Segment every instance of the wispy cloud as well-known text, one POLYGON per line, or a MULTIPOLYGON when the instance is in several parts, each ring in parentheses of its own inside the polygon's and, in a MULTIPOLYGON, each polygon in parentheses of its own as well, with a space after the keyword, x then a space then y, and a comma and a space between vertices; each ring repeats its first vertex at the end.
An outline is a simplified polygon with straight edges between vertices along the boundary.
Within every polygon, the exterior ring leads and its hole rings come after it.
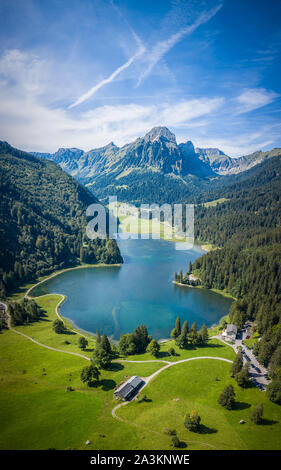
POLYGON ((209 136, 208 138, 200 137, 193 140, 194 145, 198 147, 203 147, 218 148, 223 151, 228 155, 232 157, 238 157, 252 153, 258 150, 268 148, 266 149, 272 148, 276 136, 272 132, 272 130, 267 128, 267 133, 264 127, 257 132, 243 132, 236 134, 234 138, 223 138, 219 136, 215 137, 209 136))
POLYGON ((73 116, 69 110, 47 103, 38 88, 40 83, 44 84, 43 76, 49 76, 48 63, 35 61, 33 56, 13 50, 6 53, 0 62, 0 118, 1 138, 7 140, 13 145, 29 150, 51 151, 61 146, 72 147, 80 147, 88 149, 104 145, 113 140, 119 145, 123 145, 147 132, 152 126, 163 125, 174 128, 191 123, 195 125, 197 120, 218 111, 223 103, 223 99, 219 97, 210 98, 204 97, 196 99, 157 103, 141 105, 135 103, 99 106, 73 116))
MULTIPOLYGON (((261 88, 244 89, 236 98, 228 99, 222 96, 201 96, 191 99, 179 99, 175 97, 165 100, 151 100, 141 104, 134 103, 96 106, 85 112, 72 113, 61 105, 55 105, 46 90, 50 85, 50 80, 54 75, 54 64, 25 51, 11 50, 5 52, 0 61, 0 122, 1 134, 0 138, 19 148, 30 151, 54 151, 59 147, 77 147, 87 150, 105 145, 113 140, 119 147, 143 135, 154 126, 165 125, 179 136, 179 141, 191 140, 199 147, 218 147, 234 157, 261 148, 277 146, 280 136, 280 123, 272 119, 266 128, 265 121, 259 120, 257 124, 253 119, 250 126, 248 119, 242 113, 268 104, 277 94, 261 88), (238 106, 242 114, 234 114, 238 106)), ((66 102, 63 97, 60 103, 66 102)))
POLYGON ((91 97, 104 86, 114 81, 116 77, 131 66, 135 61, 141 57, 144 57, 144 61, 146 64, 145 69, 140 75, 136 86, 138 87, 143 80, 149 75, 154 67, 166 53, 176 45, 181 39, 190 34, 203 24, 208 22, 222 7, 222 3, 210 10, 201 14, 194 23, 180 30, 179 32, 172 35, 166 40, 158 42, 152 49, 152 50, 145 55, 146 49, 141 39, 130 25, 117 6, 112 1, 111 3, 125 22, 132 34, 138 46, 137 52, 122 65, 115 70, 110 76, 102 80, 97 84, 90 88, 87 92, 82 95, 73 103, 68 107, 70 109, 81 104, 91 97))
POLYGON ((76 101, 69 106, 69 109, 73 108, 82 103, 91 97, 99 90, 104 86, 114 81, 117 76, 121 74, 124 70, 128 69, 146 50, 144 45, 140 38, 133 29, 130 25, 117 6, 111 0, 111 5, 116 9, 118 13, 125 22, 129 29, 138 47, 137 52, 122 65, 115 70, 110 76, 104 79, 97 84, 91 88, 85 93, 79 97, 76 101))
POLYGON ((142 55, 145 49, 143 46, 139 46, 138 51, 127 61, 122 65, 115 70, 110 76, 104 79, 96 85, 91 88, 85 93, 79 97, 76 101, 69 106, 69 110, 70 109, 82 103, 88 99, 92 96, 100 89, 105 85, 110 83, 114 81, 115 78, 125 70, 141 55, 142 55))
POLYGON ((238 107, 236 110, 236 114, 240 114, 249 112, 267 105, 271 103, 281 95, 279 95, 273 91, 269 91, 263 88, 256 88, 252 89, 246 89, 234 100, 238 103, 238 107))
POLYGON ((180 31, 174 34, 164 41, 160 41, 148 52, 144 58, 146 62, 146 66, 144 71, 140 76, 137 85, 138 87, 144 79, 149 76, 151 72, 154 67, 161 59, 164 55, 168 52, 180 41, 185 37, 189 35, 194 32, 197 28, 206 23, 222 8, 223 4, 219 4, 219 5, 212 9, 208 11, 201 14, 194 23, 181 29, 180 31))

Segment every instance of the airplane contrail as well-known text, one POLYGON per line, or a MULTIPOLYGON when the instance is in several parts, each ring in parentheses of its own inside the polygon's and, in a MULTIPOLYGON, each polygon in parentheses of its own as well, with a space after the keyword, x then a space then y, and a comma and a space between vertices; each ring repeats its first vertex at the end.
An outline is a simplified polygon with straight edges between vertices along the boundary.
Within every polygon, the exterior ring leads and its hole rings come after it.
POLYGON ((136 86, 139 86, 143 79, 149 75, 153 68, 166 53, 172 48, 184 37, 190 34, 203 24, 207 22, 222 8, 223 4, 219 4, 219 5, 207 12, 202 13, 199 17, 193 24, 181 29, 180 31, 174 34, 164 41, 161 41, 155 44, 151 51, 147 56, 148 65, 143 72, 139 78, 138 82, 136 86))
MULTIPOLYGON (((218 6, 207 12, 202 13, 196 21, 191 25, 184 28, 177 33, 173 34, 171 37, 164 41, 158 42, 152 49, 150 54, 148 54, 148 65, 140 77, 136 86, 139 86, 143 79, 148 76, 153 68, 166 53, 185 36, 192 33, 195 30, 201 25, 207 22, 222 8, 223 4, 219 4, 218 6)), ((92 96, 105 85, 112 82, 118 75, 129 67, 138 58, 143 55, 146 49, 141 40, 135 32, 129 25, 132 34, 138 46, 138 49, 136 53, 122 65, 115 70, 112 74, 91 88, 68 107, 70 109, 82 103, 92 96)), ((117 7, 111 2, 118 12, 122 16, 117 7)))
POLYGON ((70 109, 82 103, 92 96, 101 88, 105 85, 112 82, 121 72, 125 70, 140 56, 145 52, 145 48, 141 40, 132 28, 117 6, 111 1, 112 6, 116 9, 118 13, 121 17, 126 23, 130 30, 138 46, 138 50, 129 60, 119 67, 108 77, 104 79, 85 93, 78 98, 75 102, 68 107, 70 109))
POLYGON ((145 50, 144 46, 139 46, 139 48, 136 54, 134 55, 126 62, 118 68, 108 77, 104 79, 96 85, 91 88, 85 93, 78 98, 74 103, 69 106, 69 109, 74 107, 82 103, 92 96, 101 88, 105 85, 112 82, 120 73, 126 69, 141 55, 142 55, 145 50))

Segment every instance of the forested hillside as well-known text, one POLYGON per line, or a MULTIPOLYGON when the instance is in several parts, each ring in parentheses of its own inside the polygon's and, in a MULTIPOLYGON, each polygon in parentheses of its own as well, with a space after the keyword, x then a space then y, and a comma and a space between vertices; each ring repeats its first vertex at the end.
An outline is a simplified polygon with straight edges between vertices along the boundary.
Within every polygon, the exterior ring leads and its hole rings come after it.
MULTIPOLYGON (((256 329, 262 336, 261 341, 256 343, 255 350, 261 363, 270 365, 272 377, 281 377, 281 216, 281 158, 277 157, 258 166, 242 175, 238 175, 232 185, 223 188, 219 195, 229 199, 212 207, 200 206, 196 208, 196 236, 198 240, 213 243, 219 248, 211 251, 194 262, 193 269, 199 273, 202 284, 208 288, 225 290, 238 299, 232 306, 230 313, 230 320, 241 328, 247 319, 254 320, 256 329)), ((214 198, 219 194, 214 193, 214 198)))
POLYGON ((5 142, 0 142, 0 242, 1 246, 0 259, 0 297, 4 296, 14 285, 23 280, 30 279, 67 266, 72 266, 81 261, 92 263, 121 263, 122 259, 117 244, 112 240, 102 240, 90 241, 86 236, 85 230, 86 222, 86 208, 97 200, 93 195, 53 162, 42 160, 13 148, 5 142))
POLYGON ((205 201, 214 200, 221 198, 228 199, 224 202, 210 207, 203 205, 198 205, 195 210, 196 220, 195 234, 196 238, 216 244, 218 246, 223 246, 232 239, 242 240, 249 238, 268 229, 277 227, 281 225, 281 196, 280 192, 281 184, 281 157, 277 157, 259 165, 254 168, 236 176, 226 177, 221 180, 219 185, 210 192, 202 191, 201 196, 201 201, 204 197, 205 201))

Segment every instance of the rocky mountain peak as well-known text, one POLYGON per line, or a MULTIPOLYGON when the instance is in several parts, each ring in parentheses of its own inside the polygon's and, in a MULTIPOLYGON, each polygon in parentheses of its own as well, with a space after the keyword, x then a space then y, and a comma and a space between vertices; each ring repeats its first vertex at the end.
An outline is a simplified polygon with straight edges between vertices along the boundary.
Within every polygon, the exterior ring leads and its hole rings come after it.
POLYGON ((179 145, 179 146, 186 156, 187 155, 194 155, 195 151, 195 149, 193 143, 190 141, 185 142, 187 143, 183 143, 179 145))
POLYGON ((176 138, 174 134, 166 127, 162 126, 158 126, 160 127, 155 127, 150 130, 144 137, 145 141, 150 141, 152 142, 160 139, 160 137, 163 137, 169 141, 174 143, 175 145, 176 143, 176 138))

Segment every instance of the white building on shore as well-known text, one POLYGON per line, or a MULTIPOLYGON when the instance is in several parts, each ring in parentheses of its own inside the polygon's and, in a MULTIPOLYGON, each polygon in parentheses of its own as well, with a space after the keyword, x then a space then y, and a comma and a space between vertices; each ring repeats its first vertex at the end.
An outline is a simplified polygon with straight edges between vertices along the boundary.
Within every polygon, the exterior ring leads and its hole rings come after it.
POLYGON ((223 338, 226 339, 235 340, 237 335, 237 326, 233 324, 228 324, 225 330, 223 330, 222 335, 223 338))

